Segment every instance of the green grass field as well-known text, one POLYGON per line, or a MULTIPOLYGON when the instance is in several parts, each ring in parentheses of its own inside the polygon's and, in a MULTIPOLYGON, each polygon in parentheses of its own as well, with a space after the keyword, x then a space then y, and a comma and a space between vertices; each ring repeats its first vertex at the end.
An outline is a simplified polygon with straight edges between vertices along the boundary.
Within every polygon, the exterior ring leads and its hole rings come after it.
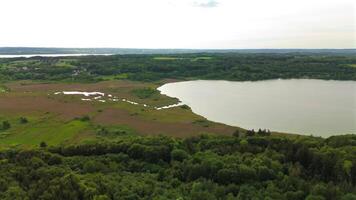
POLYGON ((103 76, 99 77, 104 81, 120 80, 124 79, 122 80, 124 80, 128 78, 128 74, 126 73, 123 73, 119 74, 111 75, 103 76))
POLYGON ((0 93, 4 93, 8 91, 8 88, 4 86, 0 85, 0 93))
POLYGON ((204 60, 208 60, 212 59, 212 57, 204 56, 191 58, 179 57, 165 57, 161 56, 163 57, 155 57, 152 59, 157 60, 168 61, 183 60, 197 61, 204 60))
POLYGON ((182 59, 184 58, 170 57, 155 57, 152 59, 157 60, 169 60, 167 61, 172 60, 177 60, 182 59))
POLYGON ((0 117, 0 121, 7 120, 11 124, 11 128, 7 130, 0 131, 0 145, 11 146, 16 146, 20 145, 29 146, 36 146, 42 142, 45 142, 49 145, 54 145, 64 143, 69 143, 82 133, 88 130, 90 126, 89 122, 84 122, 79 120, 63 121, 56 118, 56 116, 50 115, 43 115, 35 114, 31 116, 25 116, 28 120, 28 122, 24 124, 20 123, 20 116, 13 116, 9 117, 9 115, 0 117))

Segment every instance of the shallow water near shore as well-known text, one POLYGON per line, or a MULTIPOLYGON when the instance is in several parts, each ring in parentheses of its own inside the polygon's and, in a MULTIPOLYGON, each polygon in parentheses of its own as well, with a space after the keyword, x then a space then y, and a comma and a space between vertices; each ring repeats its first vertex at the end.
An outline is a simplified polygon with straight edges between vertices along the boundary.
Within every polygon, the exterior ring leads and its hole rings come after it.
POLYGON ((303 79, 297 79, 279 80, 273 80, 250 82, 218 81, 202 80, 171 83, 166 84, 158 88, 163 94, 180 99, 183 103, 189 105, 194 112, 205 117, 210 120, 248 129, 269 129, 273 131, 311 135, 326 137, 333 135, 350 134, 356 134, 356 81, 338 81, 303 79))

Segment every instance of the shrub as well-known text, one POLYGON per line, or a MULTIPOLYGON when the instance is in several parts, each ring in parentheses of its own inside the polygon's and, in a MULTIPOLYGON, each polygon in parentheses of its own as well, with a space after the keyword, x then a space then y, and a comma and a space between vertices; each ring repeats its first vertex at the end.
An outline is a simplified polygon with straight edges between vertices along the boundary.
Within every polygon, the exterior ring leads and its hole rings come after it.
POLYGON ((47 147, 47 145, 43 140, 40 144, 40 147, 43 148, 47 147))
POLYGON ((171 154, 172 160, 181 161, 186 160, 184 159, 188 158, 188 153, 185 151, 180 149, 176 149, 172 151, 171 154))
POLYGON ((2 124, 2 128, 3 130, 7 130, 7 129, 11 128, 11 124, 7 121, 3 121, 2 124))
POLYGON ((183 106, 179 106, 183 109, 189 110, 191 108, 187 105, 181 105, 183 106))
POLYGON ((156 94, 158 94, 158 91, 154 89, 150 88, 140 88, 142 89, 138 89, 132 90, 132 93, 136 96, 141 99, 144 99, 149 98, 155 95, 156 94))
POLYGON ((79 119, 79 120, 84 122, 85 121, 89 121, 90 119, 91 118, 87 115, 85 115, 83 116, 77 119, 79 119))
POLYGON ((238 129, 234 131, 233 136, 235 137, 239 137, 240 135, 240 131, 238 129))
POLYGON ((20 117, 20 122, 21 124, 25 124, 28 123, 28 119, 24 117, 20 117))

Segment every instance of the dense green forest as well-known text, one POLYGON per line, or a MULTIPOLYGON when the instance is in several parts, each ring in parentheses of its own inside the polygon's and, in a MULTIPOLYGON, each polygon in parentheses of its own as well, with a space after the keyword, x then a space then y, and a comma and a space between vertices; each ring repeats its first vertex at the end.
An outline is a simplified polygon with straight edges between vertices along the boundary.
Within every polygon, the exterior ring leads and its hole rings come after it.
POLYGON ((102 56, 64 57, 44 57, 22 58, 14 58, 0 59, 0 79, 5 80, 17 80, 30 79, 34 80, 79 81, 97 81, 111 79, 125 79, 143 81, 154 81, 162 79, 212 79, 235 80, 239 81, 272 79, 281 78, 285 79, 290 78, 308 78, 323 79, 346 80, 356 80, 356 57, 351 55, 334 55, 304 54, 292 53, 280 54, 226 53, 219 54, 187 54, 159 55, 124 55, 102 56))
POLYGON ((300 199, 315 200, 356 200, 356 135, 334 136, 326 139, 311 137, 296 137, 292 138, 254 133, 254 135, 246 136, 237 133, 232 136, 212 136, 204 135, 183 139, 177 139, 161 136, 152 137, 132 136, 123 136, 115 142, 105 142, 72 146, 61 146, 49 147, 44 143, 39 144, 38 149, 24 150, 11 149, 2 151, 0 155, 0 198, 8 200, 38 199, 94 199, 99 200, 114 199, 127 200, 150 199, 225 200, 275 199, 296 200, 300 199))

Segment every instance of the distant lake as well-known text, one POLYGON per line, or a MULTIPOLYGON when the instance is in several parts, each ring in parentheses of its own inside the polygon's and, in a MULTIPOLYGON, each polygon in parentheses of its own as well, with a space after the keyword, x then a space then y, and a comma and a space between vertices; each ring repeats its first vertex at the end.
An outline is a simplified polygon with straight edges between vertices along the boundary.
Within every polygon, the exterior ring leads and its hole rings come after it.
POLYGON ((216 81, 201 80, 172 83, 166 84, 157 89, 163 94, 180 99, 182 102, 190 106, 194 112, 210 120, 248 129, 268 129, 280 132, 294 133, 327 137, 333 135, 347 134, 352 133, 356 134, 356 81, 333 81, 302 79, 292 79, 288 80, 274 80, 250 82, 216 81))
POLYGON ((0 55, 0 58, 16 58, 23 57, 27 58, 39 56, 44 57, 55 57, 72 56, 81 56, 98 55, 113 55, 111 54, 25 54, 21 55, 0 55))

